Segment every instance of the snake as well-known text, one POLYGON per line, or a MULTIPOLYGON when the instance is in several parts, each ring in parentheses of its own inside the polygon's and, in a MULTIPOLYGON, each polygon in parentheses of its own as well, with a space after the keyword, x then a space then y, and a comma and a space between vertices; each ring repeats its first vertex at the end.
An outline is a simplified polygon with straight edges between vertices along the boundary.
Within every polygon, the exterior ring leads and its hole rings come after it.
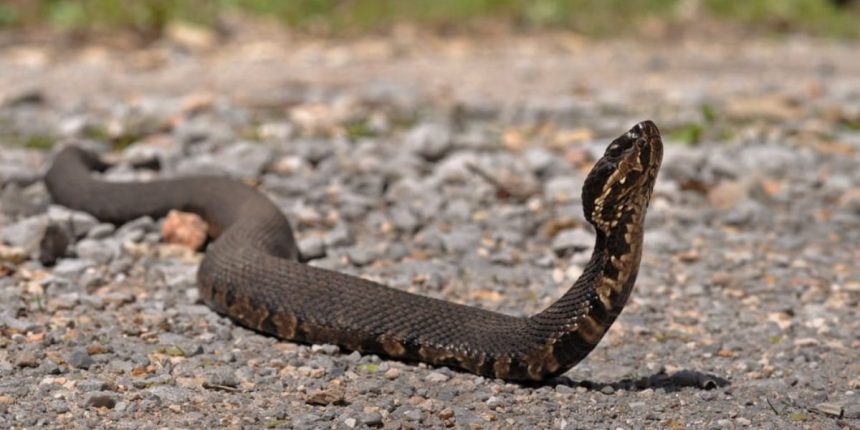
POLYGON ((45 183, 54 202, 72 209, 90 213, 101 221, 120 224, 145 216, 163 217, 172 209, 199 214, 207 223, 210 240, 196 273, 200 298, 208 307, 244 327, 287 341, 306 344, 334 344, 346 350, 378 355, 406 362, 423 362, 510 381, 543 381, 564 373, 585 358, 592 351, 622 311, 635 284, 642 255, 645 217, 662 158, 663 146, 657 125, 646 119, 612 141, 588 173, 582 188, 582 203, 585 219, 595 228, 595 243, 590 259, 573 285, 546 309, 530 316, 515 316, 395 289, 363 278, 310 265, 302 259, 289 220, 269 198, 248 183, 220 176, 193 176, 132 182, 109 181, 98 175, 111 166, 97 155, 72 144, 60 148, 45 175, 45 183))

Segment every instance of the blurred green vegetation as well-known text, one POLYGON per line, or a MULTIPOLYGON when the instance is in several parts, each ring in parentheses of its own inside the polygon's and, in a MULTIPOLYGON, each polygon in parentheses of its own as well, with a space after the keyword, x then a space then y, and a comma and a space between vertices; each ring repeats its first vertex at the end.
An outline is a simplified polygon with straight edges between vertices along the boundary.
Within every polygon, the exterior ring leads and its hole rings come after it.
POLYGON ((170 21, 179 20, 210 26, 215 25, 223 14, 237 11, 274 17, 290 27, 315 33, 338 34, 384 30, 399 22, 407 22, 439 29, 467 30, 471 27, 490 22, 500 22, 518 29, 569 29, 591 35, 633 34, 645 24, 659 20, 671 22, 686 18, 689 22, 692 9, 694 21, 700 17, 711 18, 774 31, 803 31, 820 35, 851 37, 860 35, 860 13, 856 4, 841 9, 829 0, 139 0, 127 1, 105 0, 3 0, 0 4, 0 28, 29 28, 42 26, 87 32, 123 29, 158 35, 170 21))

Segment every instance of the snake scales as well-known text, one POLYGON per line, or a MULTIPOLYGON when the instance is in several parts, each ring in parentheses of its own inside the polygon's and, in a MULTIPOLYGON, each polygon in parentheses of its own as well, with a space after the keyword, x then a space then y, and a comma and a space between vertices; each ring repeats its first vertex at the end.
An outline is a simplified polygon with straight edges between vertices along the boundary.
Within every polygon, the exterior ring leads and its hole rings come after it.
POLYGON ((213 309, 244 326, 288 340, 309 343, 331 343, 349 349, 464 369, 473 373, 511 380, 542 380, 566 371, 592 351, 621 311, 631 293, 637 274, 642 250, 644 217, 662 158, 662 142, 656 125, 646 120, 612 142, 586 178, 582 193, 585 216, 597 231, 594 253, 579 279, 557 302, 531 317, 515 317, 396 290, 361 278, 302 264, 288 220, 269 199, 256 190, 237 181, 218 177, 197 177, 137 183, 106 182, 95 177, 90 172, 108 167, 95 156, 74 146, 60 151, 44 179, 55 202, 93 215, 102 220, 118 224, 145 215, 162 216, 173 208, 198 213, 209 223, 209 234, 216 239, 208 248, 197 275, 202 299, 213 309))

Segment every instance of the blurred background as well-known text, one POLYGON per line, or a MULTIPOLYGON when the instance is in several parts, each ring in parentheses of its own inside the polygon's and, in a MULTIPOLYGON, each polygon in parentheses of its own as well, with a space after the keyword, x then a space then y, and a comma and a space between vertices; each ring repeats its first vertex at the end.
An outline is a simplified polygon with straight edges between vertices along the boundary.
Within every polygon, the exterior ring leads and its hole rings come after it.
POLYGON ((416 25, 442 32, 457 32, 501 27, 515 31, 567 30, 595 36, 625 36, 658 32, 666 26, 684 25, 697 27, 709 21, 774 32, 803 31, 818 35, 845 37, 858 35, 858 14, 853 0, 753 0, 740 2, 725 0, 634 0, 630 1, 546 0, 527 1, 519 0, 418 0, 407 2, 387 0, 314 0, 285 2, 272 0, 144 0, 127 3, 104 0, 5 0, 0 7, 0 26, 17 29, 44 27, 82 32, 105 31, 132 31, 152 37, 160 35, 173 22, 187 22, 218 29, 225 19, 237 14, 270 18, 289 28, 321 35, 338 35, 385 31, 404 24, 416 25))

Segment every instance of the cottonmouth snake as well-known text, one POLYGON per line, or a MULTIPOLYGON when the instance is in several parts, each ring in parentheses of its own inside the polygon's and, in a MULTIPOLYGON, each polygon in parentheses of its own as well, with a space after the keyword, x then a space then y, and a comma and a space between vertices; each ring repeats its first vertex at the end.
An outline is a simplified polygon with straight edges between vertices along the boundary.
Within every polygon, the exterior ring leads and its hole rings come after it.
POLYGON ((91 171, 108 167, 95 156, 71 145, 59 152, 44 181, 56 203, 92 214, 102 220, 119 224, 145 215, 159 217, 174 208, 199 214, 210 224, 209 234, 216 239, 208 248, 197 275, 201 296, 208 306, 244 326, 291 341, 336 344, 347 349, 465 369, 473 373, 511 380, 541 380, 567 371, 593 349, 622 310, 634 286, 642 250, 644 217, 662 158, 662 142, 656 125, 646 120, 613 141, 585 179, 582 195, 585 217, 596 229, 596 242, 592 256, 579 279, 557 302, 531 317, 515 317, 396 290, 361 278, 303 264, 287 219, 267 197, 243 183, 220 177, 200 177, 127 183, 107 182, 92 176, 91 171))

